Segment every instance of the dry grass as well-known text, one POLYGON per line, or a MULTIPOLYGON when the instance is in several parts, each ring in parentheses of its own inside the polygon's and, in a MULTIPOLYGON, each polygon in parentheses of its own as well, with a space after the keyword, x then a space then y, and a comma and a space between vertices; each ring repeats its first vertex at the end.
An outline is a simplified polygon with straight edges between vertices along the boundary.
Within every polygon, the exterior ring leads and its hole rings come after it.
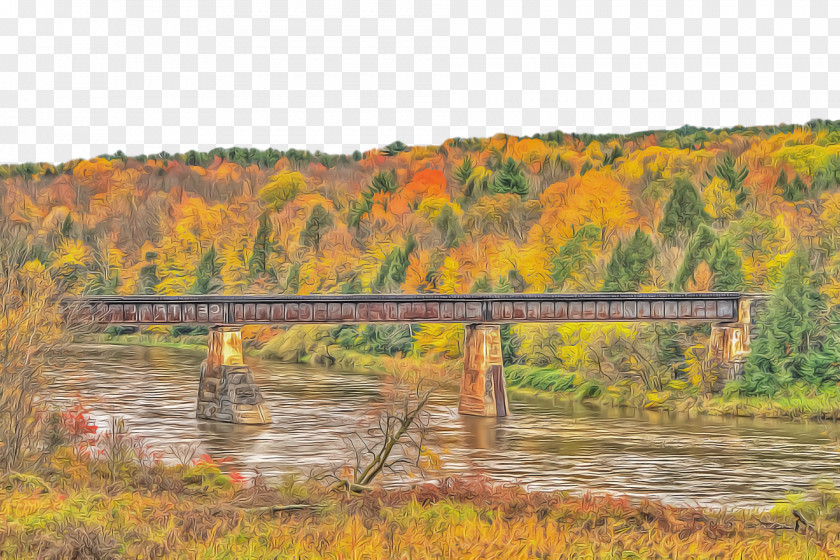
POLYGON ((38 472, 6 474, 0 481, 0 558, 18 558, 554 558, 840 558, 840 499, 832 489, 824 489, 818 499, 795 505, 810 522, 796 529, 792 506, 765 513, 676 508, 649 501, 638 503, 615 497, 527 491, 521 487, 497 485, 481 477, 450 478, 390 492, 379 488, 357 495, 332 491, 315 482, 290 479, 273 486, 260 477, 248 480, 207 456, 167 467, 139 441, 121 434, 95 434, 73 414, 63 422, 70 432, 38 472))

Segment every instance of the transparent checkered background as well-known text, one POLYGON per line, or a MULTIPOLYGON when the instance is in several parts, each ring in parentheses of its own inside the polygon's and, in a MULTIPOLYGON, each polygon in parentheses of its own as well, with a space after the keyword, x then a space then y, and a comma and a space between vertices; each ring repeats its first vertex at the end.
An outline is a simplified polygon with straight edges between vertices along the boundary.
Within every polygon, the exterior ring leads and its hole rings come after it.
POLYGON ((686 125, 720 126, 804 122, 812 118, 840 118, 840 35, 840 1, 629 0, 441 2, 348 1, 146 0, 8 0, 0 16, 0 162, 60 161, 122 150, 130 155, 226 146, 296 148, 346 153, 400 140, 408 144, 437 144, 451 137, 485 136, 502 131, 520 135, 555 130, 586 132, 620 132, 686 125))

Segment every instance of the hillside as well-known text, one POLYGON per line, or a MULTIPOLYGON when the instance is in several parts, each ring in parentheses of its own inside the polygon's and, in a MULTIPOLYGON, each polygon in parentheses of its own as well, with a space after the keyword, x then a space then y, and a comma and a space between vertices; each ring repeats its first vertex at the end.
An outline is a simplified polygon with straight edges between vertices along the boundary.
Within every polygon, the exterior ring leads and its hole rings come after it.
MULTIPOLYGON (((438 146, 407 147, 398 142, 379 150, 342 156, 296 151, 218 149, 205 153, 129 157, 119 154, 63 163, 0 166, 0 237, 8 253, 44 264, 69 293, 235 293, 482 292, 732 290, 767 292, 779 287, 787 261, 799 254, 801 276, 811 278, 826 309, 840 302, 840 122, 816 121, 804 125, 713 130, 684 127, 678 130, 602 136, 555 133, 527 138, 499 135, 485 139, 451 139, 438 146)), ((638 337, 649 327, 586 327, 565 325, 520 327, 506 333, 508 359, 540 365, 561 364, 568 371, 589 372, 593 359, 581 345, 616 349, 616 340, 638 337)), ((442 331, 453 327, 429 325, 414 328, 409 337, 387 352, 458 354, 457 336, 441 340, 442 331)), ((686 350, 703 342, 703 328, 657 331, 663 368, 687 367, 686 350)), ((636 366, 616 365, 619 374, 636 366)))

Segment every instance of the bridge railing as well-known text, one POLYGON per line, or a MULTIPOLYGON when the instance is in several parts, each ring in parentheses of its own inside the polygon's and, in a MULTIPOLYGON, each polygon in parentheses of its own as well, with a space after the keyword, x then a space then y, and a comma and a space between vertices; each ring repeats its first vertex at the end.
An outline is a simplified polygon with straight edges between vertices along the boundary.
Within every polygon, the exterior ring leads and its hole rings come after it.
POLYGON ((73 312, 97 323, 130 324, 206 324, 228 325, 255 323, 388 323, 421 322, 478 323, 550 322, 611 322, 684 321, 733 322, 738 320, 738 304, 743 294, 727 292, 723 293, 597 293, 563 294, 480 294, 460 295, 438 294, 362 294, 298 295, 184 296, 89 296, 76 300, 73 312))

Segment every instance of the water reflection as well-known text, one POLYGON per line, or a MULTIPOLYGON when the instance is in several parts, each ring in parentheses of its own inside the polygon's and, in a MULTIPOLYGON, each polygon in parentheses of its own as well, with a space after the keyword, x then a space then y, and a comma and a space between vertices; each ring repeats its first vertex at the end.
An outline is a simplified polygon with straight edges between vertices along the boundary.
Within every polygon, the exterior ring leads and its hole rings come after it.
MULTIPOLYGON (((447 472, 482 472, 500 481, 519 481, 532 488, 607 491, 638 497, 651 496, 673 503, 729 506, 765 506, 783 498, 787 491, 806 490, 817 477, 839 477, 840 455, 831 443, 838 425, 798 424, 770 420, 702 418, 648 411, 603 409, 536 396, 511 395, 512 416, 502 419, 459 416, 455 411, 457 394, 447 392, 437 395, 429 408, 447 472)), ((388 393, 383 381, 375 377, 256 361, 251 366, 271 409, 274 422, 271 426, 242 426, 194 419, 200 352, 159 348, 87 346, 74 348, 55 378, 55 388, 60 400, 80 399, 95 411, 94 419, 104 428, 110 415, 122 416, 134 434, 146 437, 153 446, 165 451, 172 445, 195 442, 199 453, 231 458, 236 469, 257 469, 267 475, 316 470, 347 462, 351 453, 342 440, 361 427, 373 403, 381 402, 388 393)))
POLYGON ((494 449, 501 446, 499 426, 507 419, 468 416, 464 416, 460 418, 463 428, 463 444, 465 448, 477 450, 488 449, 494 449))

